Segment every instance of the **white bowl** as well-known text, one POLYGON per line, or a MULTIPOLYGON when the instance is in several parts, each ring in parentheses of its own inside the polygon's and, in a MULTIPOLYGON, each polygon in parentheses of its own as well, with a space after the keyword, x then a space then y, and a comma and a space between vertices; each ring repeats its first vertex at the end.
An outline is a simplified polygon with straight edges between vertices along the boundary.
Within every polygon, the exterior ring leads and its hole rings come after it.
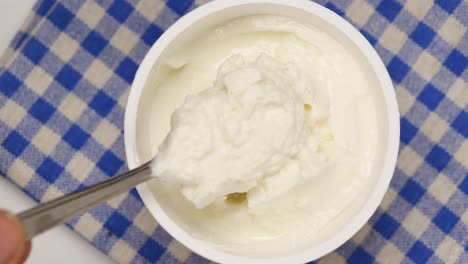
POLYGON ((141 94, 153 67, 158 61, 161 55, 186 43, 205 30, 237 17, 258 14, 272 14, 292 17, 297 20, 312 24, 332 36, 353 52, 354 56, 366 65, 366 71, 380 95, 379 105, 382 109, 381 123, 383 134, 383 146, 382 157, 375 162, 379 162, 379 173, 375 177, 375 182, 356 214, 345 226, 323 242, 297 253, 278 257, 265 256, 264 258, 240 256, 222 251, 207 243, 194 238, 170 218, 164 211, 146 184, 139 185, 137 189, 145 205, 163 228, 177 240, 196 253, 206 258, 217 262, 228 263, 301 263, 311 261, 321 257, 337 248, 353 236, 368 220, 378 207, 388 187, 394 171, 397 156, 399 140, 399 116, 396 98, 391 80, 387 71, 374 49, 356 29, 343 19, 331 11, 315 3, 304 0, 240 0, 236 1, 226 0, 220 0, 203 5, 180 19, 166 31, 152 47, 147 54, 137 72, 128 99, 125 117, 124 134, 127 161, 129 168, 134 168, 143 163, 139 158, 136 141, 137 129, 137 116, 141 94))

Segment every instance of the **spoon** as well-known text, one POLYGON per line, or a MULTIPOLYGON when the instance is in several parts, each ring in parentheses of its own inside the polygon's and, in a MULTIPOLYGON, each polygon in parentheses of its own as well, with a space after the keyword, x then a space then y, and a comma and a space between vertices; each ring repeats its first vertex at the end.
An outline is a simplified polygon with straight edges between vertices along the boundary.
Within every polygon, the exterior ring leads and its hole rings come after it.
POLYGON ((78 191, 63 196, 45 203, 36 206, 17 215, 22 223, 27 238, 31 239, 45 231, 63 223, 72 218, 98 205, 103 202, 124 192, 152 178, 151 174, 150 161, 137 168, 102 182, 78 191))

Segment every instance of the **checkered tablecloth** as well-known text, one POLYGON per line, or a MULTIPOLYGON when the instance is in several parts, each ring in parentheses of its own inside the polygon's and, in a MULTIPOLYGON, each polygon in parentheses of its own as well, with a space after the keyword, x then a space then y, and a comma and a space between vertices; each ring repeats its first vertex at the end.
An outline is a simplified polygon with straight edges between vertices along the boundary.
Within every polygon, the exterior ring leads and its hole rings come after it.
MULTIPOLYGON (((133 77, 146 52, 166 28, 188 11, 205 1, 181 0, 127 0, 103 0, 95 1, 73 0, 40 0, 0 61, 0 172, 38 201, 46 201, 126 171, 123 138, 123 120, 126 100, 133 77)), ((468 48, 468 2, 459 0, 415 1, 357 1, 333 0, 319 2, 354 24, 376 49, 387 67, 394 82, 401 114, 401 142, 398 163, 391 185, 381 206, 365 227, 342 247, 317 262, 322 263, 412 263, 468 263, 468 108, 467 64, 468 48)), ((69 222, 70 227, 116 261, 122 263, 202 263, 207 262, 174 240, 154 221, 134 190, 102 205, 69 222)))

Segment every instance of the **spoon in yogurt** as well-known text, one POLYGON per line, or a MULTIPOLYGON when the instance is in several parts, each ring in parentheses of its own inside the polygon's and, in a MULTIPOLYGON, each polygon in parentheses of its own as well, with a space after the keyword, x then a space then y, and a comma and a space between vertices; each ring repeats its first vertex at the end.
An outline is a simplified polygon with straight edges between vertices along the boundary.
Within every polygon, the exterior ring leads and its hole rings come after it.
MULTIPOLYGON (((108 200, 131 189, 139 184, 154 178, 151 171, 151 161, 135 169, 97 184, 42 204, 36 206, 17 215, 23 225, 27 238, 31 239, 40 234, 98 205, 103 202, 108 200)), ((234 203, 241 203, 245 198, 245 194, 235 193, 227 196, 227 201, 234 203)))
POLYGON ((24 226, 26 235, 29 239, 86 211, 95 206, 144 182, 155 178, 160 182, 180 186, 181 194, 198 209, 202 209, 220 200, 230 203, 245 203, 250 207, 256 206, 288 192, 300 179, 300 166, 294 158, 299 152, 306 136, 305 123, 306 112, 310 112, 311 105, 301 97, 299 92, 306 88, 295 84, 295 72, 266 54, 262 54, 253 62, 249 62, 239 55, 227 59, 219 69, 218 76, 213 87, 194 95, 188 96, 184 104, 173 113, 170 133, 161 145, 154 159, 133 170, 100 183, 37 206, 18 215, 24 226))

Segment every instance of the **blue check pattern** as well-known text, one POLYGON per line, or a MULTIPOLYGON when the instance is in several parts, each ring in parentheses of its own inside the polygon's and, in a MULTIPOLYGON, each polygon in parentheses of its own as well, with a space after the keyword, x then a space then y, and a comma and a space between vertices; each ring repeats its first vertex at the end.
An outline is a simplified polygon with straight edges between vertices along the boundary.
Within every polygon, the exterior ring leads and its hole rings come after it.
MULTIPOLYGON (((42 202, 79 189, 126 171, 122 129, 126 98, 135 73, 146 52, 162 33, 182 15, 207 1, 179 0, 101 0, 95 1, 73 0, 39 0, 24 25, 0 60, 0 173, 15 183, 34 199, 42 202)), ((393 180, 382 204, 369 222, 346 244, 316 262, 325 263, 468 263, 468 107, 467 65, 468 47, 468 2, 459 0, 411 1, 372 0, 367 2, 361 1, 330 0, 317 1, 351 22, 375 48, 386 65, 395 85, 401 114, 401 139, 399 159, 393 180)), ((70 221, 66 224, 118 263, 204 263, 208 262, 173 240, 155 221, 144 207, 136 191, 132 190, 70 221)))

